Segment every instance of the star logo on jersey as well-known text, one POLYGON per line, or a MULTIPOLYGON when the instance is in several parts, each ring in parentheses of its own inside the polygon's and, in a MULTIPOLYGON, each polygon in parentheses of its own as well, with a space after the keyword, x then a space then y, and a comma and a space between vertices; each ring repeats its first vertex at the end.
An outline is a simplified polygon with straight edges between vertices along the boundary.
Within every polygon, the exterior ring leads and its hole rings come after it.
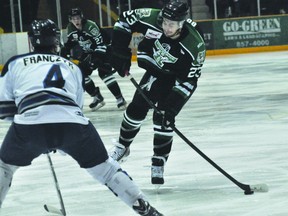
POLYGON ((138 17, 140 18, 145 17, 149 17, 151 14, 151 9, 136 9, 135 11, 138 17))
POLYGON ((158 41, 160 40, 156 40, 154 44, 156 46, 154 47, 153 48, 153 57, 159 67, 163 67, 164 65, 164 63, 175 63, 178 59, 170 54, 169 52, 171 48, 171 46, 169 44, 165 43, 162 44, 158 41))
POLYGON ((84 51, 91 51, 90 46, 91 48, 92 42, 89 40, 85 40, 87 41, 79 41, 79 45, 83 48, 84 51))

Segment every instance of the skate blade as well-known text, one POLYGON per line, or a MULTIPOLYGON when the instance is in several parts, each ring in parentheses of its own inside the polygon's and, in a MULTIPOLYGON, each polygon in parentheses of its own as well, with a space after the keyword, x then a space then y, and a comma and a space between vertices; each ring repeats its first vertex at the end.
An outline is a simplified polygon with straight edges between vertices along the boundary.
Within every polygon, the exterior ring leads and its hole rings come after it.
POLYGON ((154 190, 155 188, 156 193, 160 193, 160 189, 162 185, 163 186, 162 184, 153 184, 154 186, 154 190))

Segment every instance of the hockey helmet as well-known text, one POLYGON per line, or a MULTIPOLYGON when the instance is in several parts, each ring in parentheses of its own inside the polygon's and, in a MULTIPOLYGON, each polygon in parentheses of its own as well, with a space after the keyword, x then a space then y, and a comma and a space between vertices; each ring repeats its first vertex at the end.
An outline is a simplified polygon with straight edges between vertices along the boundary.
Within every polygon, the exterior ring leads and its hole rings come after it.
POLYGON ((173 21, 182 21, 186 20, 187 17, 189 12, 189 7, 187 3, 182 1, 175 0, 171 0, 173 1, 168 2, 163 8, 161 12, 162 17, 173 21))
POLYGON ((82 13, 81 9, 77 8, 72 8, 69 13, 68 15, 69 21, 70 21, 73 16, 80 16, 81 20, 82 19, 84 18, 83 11, 82 13))
POLYGON ((60 44, 60 37, 61 35, 60 30, 54 22, 49 19, 45 19, 43 20, 35 20, 32 22, 28 31, 28 36, 30 40, 33 47, 42 47, 59 46, 60 44))

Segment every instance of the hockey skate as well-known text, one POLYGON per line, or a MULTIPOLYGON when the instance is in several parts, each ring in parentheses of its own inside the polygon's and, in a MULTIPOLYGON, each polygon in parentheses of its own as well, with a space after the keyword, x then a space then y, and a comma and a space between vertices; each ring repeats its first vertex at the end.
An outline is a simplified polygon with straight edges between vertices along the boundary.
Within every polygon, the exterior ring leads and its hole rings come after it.
POLYGON ((146 216, 164 216, 164 215, 160 213, 153 207, 147 202, 142 199, 138 199, 134 204, 133 207, 134 211, 136 211, 139 215, 146 216))
POLYGON ((100 91, 98 94, 93 97, 93 101, 89 106, 93 112, 94 111, 95 111, 99 109, 105 105, 104 99, 102 95, 101 96, 100 91))
POLYGON ((118 109, 121 110, 125 110, 127 107, 127 103, 123 97, 122 96, 118 98, 117 99, 117 103, 116 101, 118 109))
POLYGON ((164 184, 164 176, 163 178, 164 170, 164 166, 166 162, 166 159, 164 157, 160 156, 153 156, 152 158, 151 175, 151 182, 152 184, 160 187, 160 186, 164 184))
POLYGON ((130 149, 129 147, 125 147, 125 146, 117 142, 116 141, 113 151, 111 151, 110 156, 111 157, 115 160, 119 162, 120 163, 125 162, 130 153, 130 149))

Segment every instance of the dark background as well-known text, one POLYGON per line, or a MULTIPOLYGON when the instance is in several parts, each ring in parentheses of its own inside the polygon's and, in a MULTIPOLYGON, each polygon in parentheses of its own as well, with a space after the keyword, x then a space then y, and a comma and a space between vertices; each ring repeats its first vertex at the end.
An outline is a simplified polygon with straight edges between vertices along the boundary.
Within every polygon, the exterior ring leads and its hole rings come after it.
MULTIPOLYGON (((28 27, 33 19, 49 18, 56 22, 57 22, 56 0, 21 0, 22 18, 23 31, 27 31, 28 27)), ((218 18, 227 18, 227 8, 231 7, 232 11, 232 15, 228 17, 257 16, 257 0, 217 0, 218 18)), ((77 7, 81 8, 86 17, 95 21, 99 24, 99 6, 92 0, 61 0, 61 15, 63 28, 65 28, 68 22, 68 13, 71 8, 77 7)), ((288 13, 288 0, 260 0, 261 10, 261 15, 268 15, 284 13, 288 13)), ((12 32, 12 25, 10 9, 10 0, 0 0, 0 25, 4 30, 4 32, 12 32)), ((151 7, 156 8, 162 8, 163 6, 168 0, 131 0, 132 9, 137 8, 151 7)), ((115 14, 119 15, 119 11, 123 11, 128 10, 128 0, 110 0, 111 9, 115 14), (121 3, 119 8, 119 2, 121 3)), ((20 27, 18 5, 18 0, 13 0, 14 6, 16 31, 20 32, 20 27)), ((206 4, 209 6, 212 17, 214 12, 213 5, 213 0, 206 0, 206 4)), ((107 26, 107 14, 102 10, 103 26, 107 26)), ((106 4, 106 0, 102 0, 102 4, 106 4)), ((190 7, 192 1, 188 0, 190 7)), ((112 20, 112 25, 114 24, 114 20, 112 20)))

